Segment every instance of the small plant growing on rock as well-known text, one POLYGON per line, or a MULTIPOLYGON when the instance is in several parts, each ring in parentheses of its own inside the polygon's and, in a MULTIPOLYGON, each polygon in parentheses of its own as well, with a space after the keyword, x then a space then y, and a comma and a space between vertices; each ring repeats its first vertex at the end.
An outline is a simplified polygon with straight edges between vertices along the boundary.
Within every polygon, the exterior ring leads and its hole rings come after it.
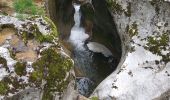
POLYGON ((17 62, 15 66, 13 67, 15 67, 15 71, 17 75, 22 76, 22 75, 26 75, 26 62, 22 62, 21 64, 21 62, 17 62))
POLYGON ((3 81, 0 81, 0 95, 2 95, 6 94, 6 93, 8 90, 9 89, 8 84, 3 81))
POLYGON ((138 35, 138 26, 136 22, 133 22, 131 26, 128 25, 126 28, 127 33, 128 33, 131 38, 134 36, 138 35))
MULTIPOLYGON (((44 10, 43 9, 38 7, 34 4, 33 0, 15 0, 13 6, 17 13, 28 14, 39 15, 43 15, 44 14, 44 10)), ((22 18, 21 15, 20 17, 22 18)))
POLYGON ((5 59, 1 57, 0 58, 0 65, 5 68, 6 68, 7 71, 9 71, 9 68, 8 68, 6 59, 5 59))
POLYGON ((43 51, 41 54, 42 57, 35 62, 33 64, 34 71, 31 75, 30 77, 30 81, 34 82, 37 86, 40 86, 43 79, 47 82, 44 87, 44 92, 43 96, 44 100, 50 100, 52 96, 51 92, 57 91, 58 92, 63 92, 63 91, 67 86, 69 80, 66 77, 66 81, 65 79, 67 72, 71 69, 72 65, 72 63, 70 59, 62 57, 59 53, 56 52, 54 48, 50 48, 48 49, 43 51))
POLYGON ((99 98, 97 97, 93 97, 89 100, 99 100, 99 98))
POLYGON ((7 66, 7 62, 6 59, 5 59, 1 57, 0 58, 0 64, 2 64, 4 68, 5 67, 7 66))
POLYGON ((170 44, 168 44, 170 40, 169 37, 169 33, 167 32, 168 33, 164 33, 161 35, 155 37, 157 38, 150 36, 147 38, 148 42, 144 48, 150 51, 154 54, 156 54, 160 56, 162 56, 162 61, 166 63, 170 61, 170 57, 169 59, 170 53, 166 54, 167 55, 162 54, 161 50, 162 51, 163 50, 168 51, 167 48, 169 45, 170 44))
POLYGON ((33 4, 33 0, 16 0, 14 1, 14 5, 13 5, 15 10, 17 11, 15 12, 22 13, 28 13, 35 14, 36 12, 36 8, 34 2, 33 4))
POLYGON ((124 10, 120 4, 116 2, 118 1, 115 0, 107 0, 107 4, 109 8, 112 8, 110 9, 114 12, 113 13, 121 14, 124 10))

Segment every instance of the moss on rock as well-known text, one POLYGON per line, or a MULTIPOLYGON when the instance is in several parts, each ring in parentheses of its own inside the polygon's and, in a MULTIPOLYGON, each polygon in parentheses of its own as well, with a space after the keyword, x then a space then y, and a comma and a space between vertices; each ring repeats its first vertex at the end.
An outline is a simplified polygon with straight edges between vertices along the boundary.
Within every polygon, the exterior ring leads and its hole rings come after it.
POLYGON ((9 88, 8 84, 2 80, 1 82, 0 80, 0 95, 5 95, 7 92, 9 88))
POLYGON ((124 10, 120 4, 115 1, 117 0, 106 0, 107 2, 108 7, 113 11, 113 13, 121 14, 125 11, 124 10))
POLYGON ((61 54, 57 53, 54 48, 51 48, 44 50, 41 54, 42 57, 35 62, 33 64, 34 72, 31 74, 30 79, 32 81, 39 84, 36 85, 40 86, 43 79, 47 82, 44 87, 44 93, 43 98, 48 99, 50 99, 52 95, 51 92, 55 92, 54 91, 62 93, 61 92, 67 87, 68 81, 67 79, 65 80, 66 75, 69 70, 70 70, 73 65, 71 60, 67 58, 62 57, 61 54))
POLYGON ((150 36, 147 38, 148 42, 145 47, 145 49, 146 49, 152 52, 154 54, 158 54, 156 55, 162 56, 162 61, 164 61, 166 63, 170 61, 170 54, 169 53, 166 55, 164 55, 160 52, 163 50, 165 50, 166 52, 167 48, 166 47, 170 45, 168 44, 170 40, 169 37, 168 33, 163 33, 162 35, 153 37, 154 36, 150 36))
POLYGON ((51 28, 51 33, 49 34, 55 37, 59 36, 59 34, 56 26, 52 20, 47 17, 44 16, 43 19, 50 24, 51 28))
POLYGON ((15 66, 14 66, 16 74, 20 76, 25 75, 26 75, 26 62, 17 62, 15 66))
MULTIPOLYGON (((49 27, 50 33, 49 33, 45 35, 39 31, 39 29, 37 25, 38 24, 30 24, 29 27, 29 31, 21 31, 19 35, 18 33, 19 37, 20 35, 25 44, 27 44, 28 40, 32 39, 36 39, 38 42, 43 43, 41 42, 46 42, 53 43, 53 40, 58 37, 59 33, 58 34, 57 27, 55 25, 52 21, 52 20, 47 17, 43 16, 43 20, 44 20, 49 24, 46 24, 50 26, 49 27)), ((40 16, 33 16, 29 18, 28 19, 28 20, 32 20, 32 21, 39 17, 40 16)), ((25 29, 27 25, 23 25, 23 26, 25 29)))
POLYGON ((127 25, 126 30, 130 37, 132 38, 134 36, 138 35, 138 26, 136 22, 133 22, 131 26, 127 25))
POLYGON ((5 67, 7 67, 7 63, 6 59, 5 59, 1 57, 0 58, 0 64, 1 64, 5 67))
POLYGON ((128 2, 126 9, 127 10, 123 9, 123 7, 116 1, 118 0, 106 0, 107 5, 109 8, 110 9, 111 9, 113 13, 117 14, 121 15, 120 14, 124 13, 127 17, 131 17, 131 2, 128 2))
POLYGON ((99 98, 97 97, 93 97, 89 100, 99 100, 99 98))

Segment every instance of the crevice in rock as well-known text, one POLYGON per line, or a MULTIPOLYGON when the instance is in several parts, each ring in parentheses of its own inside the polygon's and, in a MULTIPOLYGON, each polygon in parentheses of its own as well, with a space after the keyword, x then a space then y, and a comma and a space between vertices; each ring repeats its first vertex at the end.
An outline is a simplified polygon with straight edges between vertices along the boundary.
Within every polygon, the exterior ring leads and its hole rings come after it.
POLYGON ((69 34, 73 25, 74 25, 74 17, 73 19, 74 13, 74 9, 72 5, 72 0, 46 0, 46 5, 47 11, 50 17, 56 25, 58 30, 60 34, 60 39, 65 40, 69 37, 69 34))
MULTIPOLYGON (((92 92, 98 84, 114 71, 119 63, 122 54, 121 45, 121 41, 117 31, 117 29, 112 16, 109 11, 105 0, 93 0, 88 2, 84 2, 80 0, 75 2, 81 3, 80 11, 81 13, 81 23, 80 27, 82 27, 85 29, 85 33, 89 35, 89 37, 84 44, 84 49, 86 49, 86 51, 85 52, 80 50, 75 50, 74 46, 70 48, 74 51, 71 51, 75 62, 78 60, 78 64, 76 64, 80 66, 74 66, 78 68, 74 70, 76 73, 80 75, 76 77, 82 76, 86 78, 88 78, 94 82, 95 82, 95 85, 89 87, 91 88, 90 93, 92 93, 92 92), (88 50, 88 46, 86 44, 90 43, 93 42, 101 44, 107 48, 111 51, 112 55, 111 57, 105 57, 100 53, 98 53, 88 50), (86 70, 81 69, 81 65, 80 62, 86 61, 90 59, 92 59, 93 60, 88 62, 88 63, 90 67, 84 69, 86 69, 86 70), (88 57, 85 59, 80 57, 88 57), (96 74, 95 76, 90 73, 96 74), (90 70, 91 71, 86 71, 87 69, 90 70)), ((47 2, 49 14, 51 18, 55 23, 60 33, 60 39, 64 41, 68 40, 68 38, 70 35, 72 26, 74 25, 74 13, 75 11, 72 5, 73 1, 71 0, 47 0, 47 2)), ((85 62, 81 64, 84 66, 82 67, 86 67, 86 62, 85 62)), ((90 96, 89 92, 88 94, 84 96, 90 96)), ((82 79, 80 77, 80 79, 78 81, 82 79)))

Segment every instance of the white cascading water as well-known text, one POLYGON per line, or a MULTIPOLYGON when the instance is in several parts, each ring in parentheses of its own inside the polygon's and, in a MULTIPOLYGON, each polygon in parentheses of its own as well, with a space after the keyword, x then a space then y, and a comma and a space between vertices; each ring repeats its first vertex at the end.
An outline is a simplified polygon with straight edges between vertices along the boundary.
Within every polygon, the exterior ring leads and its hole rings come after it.
POLYGON ((80 24, 81 14, 79 10, 80 10, 80 5, 74 4, 75 11, 74 18, 75 24, 72 29, 71 32, 69 40, 76 48, 76 49, 80 49, 84 50, 84 44, 85 40, 89 38, 89 35, 85 33, 85 32, 84 28, 80 27, 80 24))
MULTIPOLYGON (((103 69, 99 71, 98 68, 99 66, 94 61, 94 59, 102 59, 98 62, 106 62, 103 57, 95 56, 98 58, 94 58, 94 53, 92 52, 90 52, 90 50, 96 52, 100 52, 107 56, 109 56, 111 55, 110 52, 104 52, 109 50, 106 49, 102 46, 97 43, 90 42, 86 45, 85 46, 85 42, 89 37, 89 35, 85 33, 85 31, 83 27, 80 27, 81 19, 80 5, 76 4, 74 4, 75 11, 74 18, 75 24, 72 28, 69 39, 69 42, 74 46, 73 53, 73 57, 75 64, 75 69, 78 70, 81 75, 77 76, 76 80, 77 88, 80 94, 81 94, 88 97, 92 92, 94 88, 97 84, 97 83, 103 79, 103 77, 101 74, 102 71, 105 72, 103 69)), ((104 64, 105 65, 99 65, 102 66, 104 68, 105 66, 109 67, 108 66, 104 64)))
POLYGON ((74 55, 75 68, 76 68, 80 69, 84 76, 82 77, 77 78, 76 83, 77 83, 77 87, 80 94, 87 96, 90 96, 88 95, 92 92, 90 92, 91 86, 93 83, 90 79, 90 78, 94 78, 95 72, 96 71, 91 68, 92 58, 89 51, 84 47, 85 42, 89 37, 89 35, 85 33, 85 32, 84 28, 80 27, 81 17, 80 9, 80 5, 76 4, 74 4, 75 11, 74 18, 75 24, 72 28, 71 33, 69 39, 69 41, 74 47, 73 53, 74 55))

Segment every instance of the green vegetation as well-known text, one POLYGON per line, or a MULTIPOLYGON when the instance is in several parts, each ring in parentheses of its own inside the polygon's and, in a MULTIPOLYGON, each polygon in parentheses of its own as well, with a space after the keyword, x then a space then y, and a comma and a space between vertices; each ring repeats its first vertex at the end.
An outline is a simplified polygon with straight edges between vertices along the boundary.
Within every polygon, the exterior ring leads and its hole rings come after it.
POLYGON ((57 28, 55 24, 54 24, 52 20, 47 17, 44 16, 43 19, 50 24, 51 30, 50 36, 51 34, 53 37, 57 37, 59 34, 57 30, 57 28))
POLYGON ((48 42, 53 43, 54 38, 56 38, 58 36, 58 32, 56 27, 55 24, 51 21, 52 20, 46 17, 43 17, 44 20, 49 24, 51 29, 51 33, 47 34, 48 35, 43 35, 39 30, 37 26, 38 25, 32 25, 30 29, 34 32, 33 33, 23 32, 22 31, 21 36, 23 40, 25 43, 26 44, 28 43, 26 42, 30 39, 31 39, 35 38, 38 42, 42 43, 43 42, 48 42))
POLYGON ((9 67, 8 69, 6 58, 5 60, 4 58, 0 57, 0 63, 5 69, 6 67, 6 71, 9 71, 9 67))
POLYGON ((170 55, 169 54, 165 55, 164 56, 161 52, 162 50, 166 50, 166 47, 170 45, 168 43, 170 39, 169 40, 169 36, 168 33, 163 33, 163 34, 159 36, 153 37, 149 36, 151 37, 148 37, 148 42, 145 47, 145 49, 147 49, 153 53, 154 54, 158 54, 156 55, 162 56, 162 62, 163 60, 166 64, 169 60, 170 62, 170 57, 169 59, 170 55))
POLYGON ((93 97, 89 100, 99 100, 99 98, 97 97, 93 97))
POLYGON ((128 2, 127 11, 124 12, 126 16, 131 17, 131 4, 132 3, 128 2))
POLYGON ((10 48, 8 49, 10 53, 10 57, 13 59, 17 59, 14 57, 16 56, 16 52, 13 50, 11 49, 13 48, 10 48))
POLYGON ((20 76, 25 75, 26 75, 26 62, 20 63, 22 62, 17 62, 15 66, 14 66, 16 74, 20 76))
POLYGON ((15 0, 13 5, 15 10, 17 11, 15 12, 21 13, 34 14, 36 14, 36 7, 34 3, 33 4, 33 0, 15 0))
POLYGON ((121 14, 124 13, 127 17, 131 17, 131 2, 128 2, 127 9, 127 11, 124 9, 122 7, 117 1, 118 0, 106 0, 107 4, 107 5, 113 12, 113 13, 117 14, 121 14))
POLYGON ((44 10, 43 9, 38 7, 34 4, 33 0, 15 0, 13 6, 17 13, 28 14, 39 15, 42 14, 40 15, 44 14, 44 10))
POLYGON ((128 25, 126 28, 126 30, 130 37, 132 37, 136 35, 138 35, 138 26, 136 22, 133 22, 131 26, 128 25))
POLYGON ((7 63, 6 59, 5 59, 1 57, 0 58, 0 64, 4 65, 3 66, 3 67, 7 67, 7 63))
POLYGON ((42 85, 41 84, 41 81, 44 79, 48 82, 45 84, 44 91, 43 99, 45 100, 49 99, 50 100, 52 96, 52 92, 54 92, 56 91, 61 93, 66 88, 68 83, 68 79, 65 80, 66 74, 71 68, 73 66, 71 60, 67 58, 62 57, 59 53, 56 52, 54 48, 50 48, 48 49, 43 51, 41 54, 42 57, 35 62, 33 64, 34 71, 31 75, 30 77, 30 81, 34 82, 38 86, 42 85))
POLYGON ((2 80, 1 82, 0 80, 0 95, 2 95, 6 94, 9 88, 8 84, 2 80))
POLYGON ((125 11, 124 10, 120 4, 115 1, 117 0, 107 0, 107 4, 110 9, 111 7, 111 9, 114 13, 121 14, 125 11))

